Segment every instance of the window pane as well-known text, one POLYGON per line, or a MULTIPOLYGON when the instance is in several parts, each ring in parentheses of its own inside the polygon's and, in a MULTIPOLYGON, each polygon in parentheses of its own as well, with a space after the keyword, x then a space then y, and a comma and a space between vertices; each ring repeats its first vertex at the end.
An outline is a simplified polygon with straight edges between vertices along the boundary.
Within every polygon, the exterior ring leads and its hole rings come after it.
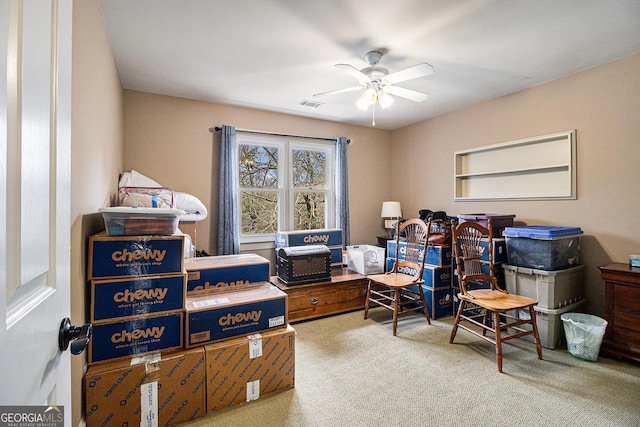
POLYGON ((325 193, 300 192, 295 192, 294 211, 294 230, 301 230, 325 228, 325 193))
POLYGON ((296 149, 292 151, 293 158, 292 161, 293 183, 293 188, 316 189, 326 189, 326 164, 327 156, 326 152, 305 150, 296 149))
POLYGON ((239 145, 239 187, 264 188, 278 188, 278 147, 247 145, 239 145))
POLYGON ((241 206, 242 218, 241 222, 242 234, 263 234, 276 233, 278 228, 278 192, 259 192, 241 191, 241 206))

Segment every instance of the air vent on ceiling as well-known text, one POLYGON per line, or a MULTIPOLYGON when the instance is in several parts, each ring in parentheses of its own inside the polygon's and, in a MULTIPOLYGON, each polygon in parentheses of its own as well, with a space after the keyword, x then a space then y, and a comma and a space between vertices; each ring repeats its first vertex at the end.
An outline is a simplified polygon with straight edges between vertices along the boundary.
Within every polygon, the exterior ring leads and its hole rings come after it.
POLYGON ((307 100, 303 100, 299 102, 299 105, 308 107, 313 108, 317 108, 324 104, 325 103, 315 101, 307 100))

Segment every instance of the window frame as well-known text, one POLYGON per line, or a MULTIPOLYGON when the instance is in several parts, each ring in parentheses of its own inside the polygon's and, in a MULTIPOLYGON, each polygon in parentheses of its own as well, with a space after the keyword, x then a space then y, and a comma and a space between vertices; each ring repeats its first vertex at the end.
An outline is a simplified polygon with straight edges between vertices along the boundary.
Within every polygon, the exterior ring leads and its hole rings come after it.
MULTIPOLYGON (((242 212, 241 195, 242 191, 269 191, 278 193, 278 231, 292 230, 294 222, 294 212, 293 201, 295 192, 312 192, 325 193, 325 228, 334 228, 336 223, 335 214, 336 192, 335 185, 335 145, 332 141, 280 136, 242 134, 238 134, 236 138, 236 149, 238 154, 242 145, 268 146, 278 148, 278 188, 259 188, 241 187, 238 179, 237 195, 238 211, 239 240, 240 244, 266 243, 275 244, 275 233, 255 234, 242 234, 242 212), (293 168, 292 162, 294 150, 320 151, 326 153, 326 188, 322 190, 308 189, 293 188, 293 168)), ((239 166, 235 165, 236 169, 235 173, 239 176, 239 166)))

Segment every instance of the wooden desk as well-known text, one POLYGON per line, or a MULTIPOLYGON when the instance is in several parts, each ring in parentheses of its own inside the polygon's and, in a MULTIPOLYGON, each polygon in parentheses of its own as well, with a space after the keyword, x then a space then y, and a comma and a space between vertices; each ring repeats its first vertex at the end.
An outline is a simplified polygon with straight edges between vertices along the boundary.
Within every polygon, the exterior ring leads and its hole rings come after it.
POLYGON ((620 263, 611 263, 599 267, 602 278, 605 283, 605 318, 608 324, 601 348, 601 355, 605 356, 622 357, 640 361, 640 269, 632 269, 628 264, 620 263))
POLYGON ((367 286, 367 281, 365 276, 345 268, 332 270, 331 281, 292 285, 288 286, 280 281, 277 276, 271 276, 271 283, 288 294, 288 310, 289 322, 300 321, 364 308, 367 286))

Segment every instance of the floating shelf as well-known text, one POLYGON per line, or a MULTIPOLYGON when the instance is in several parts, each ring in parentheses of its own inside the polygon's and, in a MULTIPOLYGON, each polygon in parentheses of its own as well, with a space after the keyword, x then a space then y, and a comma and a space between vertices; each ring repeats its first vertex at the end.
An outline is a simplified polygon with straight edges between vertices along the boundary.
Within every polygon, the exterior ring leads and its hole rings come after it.
POLYGON ((575 130, 492 145, 466 150, 454 152, 454 201, 522 199, 576 199, 576 143, 575 130))

